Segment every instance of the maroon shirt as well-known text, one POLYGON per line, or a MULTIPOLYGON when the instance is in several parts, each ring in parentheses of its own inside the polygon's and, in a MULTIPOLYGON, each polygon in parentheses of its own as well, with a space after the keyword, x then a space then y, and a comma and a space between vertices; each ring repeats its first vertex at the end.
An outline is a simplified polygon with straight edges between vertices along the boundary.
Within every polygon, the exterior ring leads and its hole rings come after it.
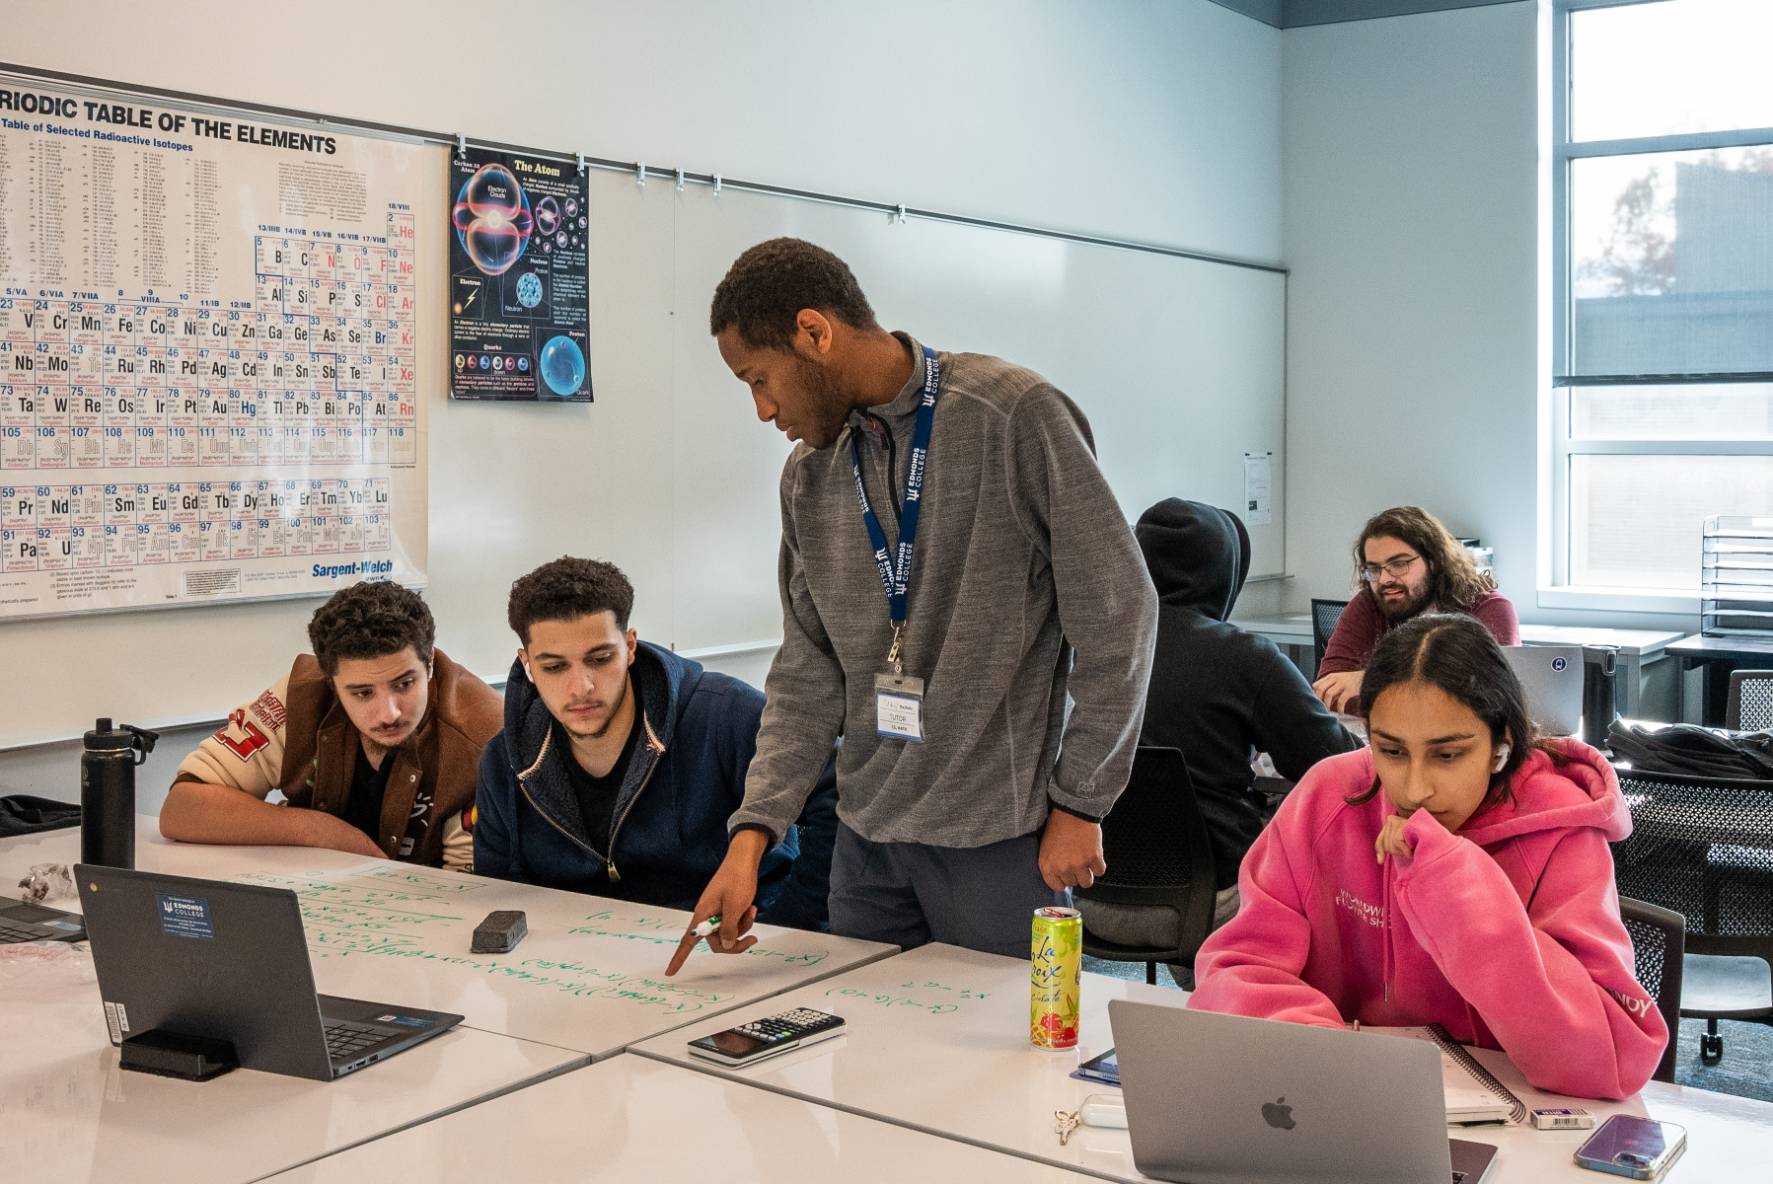
MULTIPOLYGON (((1377 643, 1394 622, 1383 613, 1370 593, 1363 589, 1348 603, 1327 643, 1316 677, 1320 678, 1328 674, 1364 670, 1377 643)), ((1489 592, 1480 597, 1466 612, 1482 623, 1501 646, 1520 646, 1519 619, 1511 602, 1499 592, 1489 592)))

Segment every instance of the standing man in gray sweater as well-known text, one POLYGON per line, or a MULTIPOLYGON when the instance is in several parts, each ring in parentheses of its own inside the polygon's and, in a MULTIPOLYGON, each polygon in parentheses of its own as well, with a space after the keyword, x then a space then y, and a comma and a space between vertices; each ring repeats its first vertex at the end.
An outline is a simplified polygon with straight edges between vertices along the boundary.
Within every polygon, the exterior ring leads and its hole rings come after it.
MULTIPOLYGON (((748 948, 759 859, 795 821, 838 737, 838 832, 830 871, 832 932, 913 947, 932 940, 1018 956, 1027 954, 1031 914, 1105 871, 1099 824, 1125 785, 1138 737, 1155 640, 1156 596, 1130 529, 1097 464, 1083 413, 1040 375, 990 356, 939 352, 881 327, 850 269, 827 250, 787 237, 751 247, 734 263, 712 299, 711 328, 724 361, 750 390, 759 416, 798 442, 781 474, 783 642, 768 676, 760 733, 725 859, 699 900, 691 923, 720 918, 710 948, 732 954, 748 948)), ((676 973, 698 940, 687 932, 666 973, 676 973)))

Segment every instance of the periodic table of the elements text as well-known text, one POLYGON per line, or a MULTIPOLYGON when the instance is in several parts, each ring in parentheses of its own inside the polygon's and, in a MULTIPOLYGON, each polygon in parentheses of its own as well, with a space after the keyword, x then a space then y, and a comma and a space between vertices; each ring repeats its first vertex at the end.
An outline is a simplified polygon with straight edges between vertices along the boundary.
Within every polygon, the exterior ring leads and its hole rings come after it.
POLYGON ((371 574, 417 579, 400 543, 401 529, 422 529, 421 410, 418 389, 416 201, 396 200, 409 146, 329 135, 330 160, 195 137, 123 136, 94 128, 62 107, 62 124, 0 120, 0 616, 327 591, 345 578, 371 574))

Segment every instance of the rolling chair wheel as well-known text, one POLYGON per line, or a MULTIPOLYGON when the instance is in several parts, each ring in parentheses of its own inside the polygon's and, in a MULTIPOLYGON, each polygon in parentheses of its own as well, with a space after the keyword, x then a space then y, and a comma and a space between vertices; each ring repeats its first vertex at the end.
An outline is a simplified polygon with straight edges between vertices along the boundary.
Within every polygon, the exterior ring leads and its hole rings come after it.
POLYGON ((1701 1034, 1700 1042, 1701 1060, 1703 1064, 1716 1064, 1721 1060, 1723 1049, 1723 1041, 1721 1035, 1713 1033, 1701 1034))

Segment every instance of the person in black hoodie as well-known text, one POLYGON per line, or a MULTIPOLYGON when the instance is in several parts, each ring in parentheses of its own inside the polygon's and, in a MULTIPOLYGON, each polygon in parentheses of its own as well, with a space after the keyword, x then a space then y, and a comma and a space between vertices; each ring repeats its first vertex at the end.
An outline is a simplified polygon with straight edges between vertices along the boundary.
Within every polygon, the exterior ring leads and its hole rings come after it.
MULTIPOLYGON (((1317 699, 1302 672, 1269 640, 1241 630, 1227 620, 1247 577, 1251 553, 1247 530, 1233 513, 1200 503, 1170 497, 1149 508, 1140 518, 1134 531, 1159 597, 1158 641, 1139 743, 1178 748, 1183 753, 1214 855, 1218 896, 1215 927, 1236 913, 1238 867, 1263 827, 1263 802, 1253 788, 1255 753, 1268 752, 1281 776, 1297 782, 1315 762, 1361 745, 1317 699)), ((1137 944, 1162 944, 1172 938, 1176 918, 1166 910, 1118 907, 1083 901, 1086 923, 1103 938, 1137 944)))

